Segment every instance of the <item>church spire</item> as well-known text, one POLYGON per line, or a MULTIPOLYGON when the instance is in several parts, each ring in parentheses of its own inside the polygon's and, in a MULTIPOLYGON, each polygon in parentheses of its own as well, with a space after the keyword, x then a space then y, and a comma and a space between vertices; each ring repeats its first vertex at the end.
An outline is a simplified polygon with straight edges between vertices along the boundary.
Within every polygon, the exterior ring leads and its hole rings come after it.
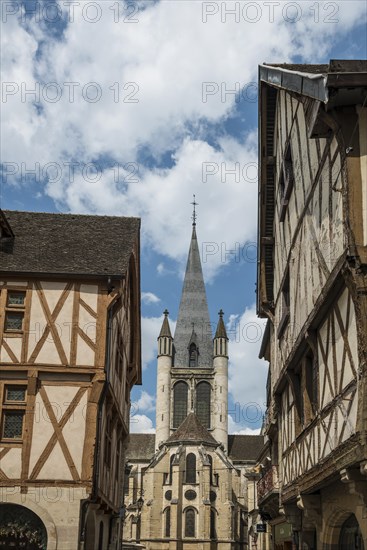
POLYGON ((200 257, 196 231, 196 212, 195 207, 197 204, 194 196, 194 206, 192 234, 185 275, 182 293, 174 339, 175 357, 174 362, 175 367, 185 368, 189 367, 190 361, 189 347, 193 329, 193 322, 195 327, 197 350, 197 366, 211 368, 213 359, 212 340, 212 335, 205 288, 200 257))

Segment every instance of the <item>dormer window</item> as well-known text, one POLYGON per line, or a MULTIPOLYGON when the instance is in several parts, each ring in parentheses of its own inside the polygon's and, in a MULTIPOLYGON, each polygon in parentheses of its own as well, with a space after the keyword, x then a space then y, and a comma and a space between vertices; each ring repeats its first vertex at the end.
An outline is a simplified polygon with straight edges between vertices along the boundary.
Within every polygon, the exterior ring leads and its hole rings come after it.
POLYGON ((193 343, 192 343, 189 348, 189 368, 196 368, 198 363, 198 351, 197 346, 193 343))

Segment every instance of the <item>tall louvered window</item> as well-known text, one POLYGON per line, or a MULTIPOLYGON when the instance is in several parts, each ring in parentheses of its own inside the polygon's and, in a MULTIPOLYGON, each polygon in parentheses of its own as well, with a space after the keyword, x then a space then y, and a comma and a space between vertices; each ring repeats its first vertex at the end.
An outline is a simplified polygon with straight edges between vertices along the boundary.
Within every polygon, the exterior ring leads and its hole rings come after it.
POLYGON ((185 515, 185 537, 195 537, 195 510, 192 508, 190 508, 186 510, 185 515))
POLYGON ((196 458, 195 454, 191 453, 189 453, 186 458, 186 483, 196 483, 196 458))
POLYGON ((167 508, 165 512, 165 528, 164 526, 165 532, 165 537, 170 537, 171 523, 171 512, 170 508, 167 508))
POLYGON ((210 538, 212 539, 216 539, 216 511, 212 508, 210 512, 210 538))
POLYGON ((170 463, 169 480, 169 484, 172 484, 173 472, 173 464, 175 456, 176 455, 171 455, 170 459, 170 463))
POLYGON ((213 460, 211 455, 208 455, 208 459, 210 468, 209 473, 210 471, 210 485, 214 484, 213 483, 213 460))
POLYGON ((179 426, 187 416, 188 396, 188 387, 186 383, 182 381, 179 382, 174 385, 174 400, 173 423, 173 428, 178 428, 179 426))
POLYGON ((210 428, 210 423, 211 409, 210 405, 211 397, 211 387, 209 383, 205 382, 200 382, 196 388, 196 414, 201 423, 207 428, 210 428))
POLYGON ((198 352, 197 347, 193 342, 190 346, 189 351, 189 368, 196 368, 198 363, 198 352))

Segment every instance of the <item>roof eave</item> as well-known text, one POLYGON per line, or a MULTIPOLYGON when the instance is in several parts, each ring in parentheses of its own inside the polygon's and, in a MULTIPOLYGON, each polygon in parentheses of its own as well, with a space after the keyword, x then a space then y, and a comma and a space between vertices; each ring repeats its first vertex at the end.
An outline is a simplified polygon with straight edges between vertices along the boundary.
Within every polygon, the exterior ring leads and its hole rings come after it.
POLYGON ((305 72, 293 71, 288 69, 261 64, 259 67, 259 80, 280 89, 286 89, 318 100, 327 103, 329 96, 327 82, 327 74, 322 73, 318 74, 314 74, 305 72))
POLYGON ((0 270, 0 277, 30 277, 45 278, 49 277, 54 279, 57 278, 62 279, 66 278, 99 279, 104 279, 109 278, 114 280, 118 280, 126 278, 126 271, 118 274, 114 273, 84 273, 62 272, 30 271, 24 271, 0 270))

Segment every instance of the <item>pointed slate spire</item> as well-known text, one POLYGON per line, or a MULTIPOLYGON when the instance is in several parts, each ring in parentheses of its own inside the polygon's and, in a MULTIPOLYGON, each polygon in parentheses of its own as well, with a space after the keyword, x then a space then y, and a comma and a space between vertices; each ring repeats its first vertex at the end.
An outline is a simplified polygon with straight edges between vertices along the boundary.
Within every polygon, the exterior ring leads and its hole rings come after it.
POLYGON ((168 320, 168 317, 169 313, 167 309, 163 312, 165 317, 164 318, 159 336, 158 337, 158 338, 165 337, 172 338, 172 337, 168 320))
POLYGON ((157 339, 158 341, 158 357, 163 356, 163 355, 172 357, 172 337, 168 320, 169 313, 166 308, 164 312, 164 318, 161 329, 160 333, 157 339))
POLYGON ((223 319, 224 314, 221 308, 218 314, 219 318, 215 335, 213 342, 214 344, 214 357, 228 357, 228 339, 225 326, 223 319))
POLYGON ((212 350, 212 335, 206 295, 198 244, 195 225, 193 223, 192 235, 186 269, 181 299, 176 327, 174 337, 174 344, 175 352, 174 367, 187 368, 189 365, 189 353, 188 349, 193 330, 193 323, 196 335, 196 342, 198 349, 198 367, 212 368, 213 353, 212 350))
POLYGON ((223 317, 224 313, 222 309, 218 312, 219 318, 217 326, 216 333, 214 338, 224 338, 228 340, 228 339, 225 326, 224 324, 223 317))

